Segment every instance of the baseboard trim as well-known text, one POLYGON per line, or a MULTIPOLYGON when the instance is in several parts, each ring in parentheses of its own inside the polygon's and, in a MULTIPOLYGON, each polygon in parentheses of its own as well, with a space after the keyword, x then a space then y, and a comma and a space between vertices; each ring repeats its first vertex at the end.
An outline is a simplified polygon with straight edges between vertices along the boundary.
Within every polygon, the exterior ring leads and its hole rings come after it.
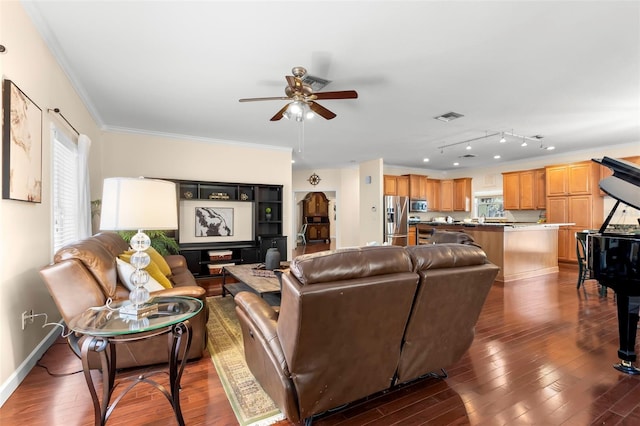
POLYGON ((1 408, 26 377, 39 360, 60 335, 60 330, 58 327, 54 327, 19 366, 0 387, 0 406, 1 408))

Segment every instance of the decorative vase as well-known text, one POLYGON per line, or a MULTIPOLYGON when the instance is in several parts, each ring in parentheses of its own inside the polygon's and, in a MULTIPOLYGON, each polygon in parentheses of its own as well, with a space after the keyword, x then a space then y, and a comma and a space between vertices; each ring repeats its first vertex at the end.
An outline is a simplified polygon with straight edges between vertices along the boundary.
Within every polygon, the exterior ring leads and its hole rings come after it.
POLYGON ((272 247, 267 250, 265 257, 265 270, 273 270, 279 268, 280 264, 281 257, 278 248, 272 247))

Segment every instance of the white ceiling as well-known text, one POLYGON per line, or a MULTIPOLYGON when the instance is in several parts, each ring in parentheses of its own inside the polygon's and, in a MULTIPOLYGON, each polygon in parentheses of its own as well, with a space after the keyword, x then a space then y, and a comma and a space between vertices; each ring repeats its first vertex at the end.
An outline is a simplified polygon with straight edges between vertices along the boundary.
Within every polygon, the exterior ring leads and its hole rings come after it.
POLYGON ((460 161, 458 168, 471 168, 615 144, 640 143, 640 1, 282 1, 69 1, 33 0, 22 2, 98 123, 105 129, 135 131, 293 148, 296 168, 331 168, 382 157, 385 164, 439 170, 453 169, 453 161, 460 161), (330 100, 318 102, 338 115, 329 121, 317 117, 304 124, 304 149, 300 154, 297 123, 286 120, 268 121, 286 101, 239 103, 238 98, 284 95, 285 78, 294 66, 305 66, 310 74, 332 80, 326 91, 356 89, 360 98, 353 100, 330 100), (465 143, 443 149, 439 147, 502 131, 524 136, 543 135, 543 140, 521 147, 522 138, 507 137, 506 144, 498 143, 499 136, 474 141, 468 151, 465 143), (447 123, 433 119, 452 110, 465 116, 447 123), (540 145, 555 146, 555 151, 540 150, 540 145), (471 152, 476 158, 458 158, 471 152))

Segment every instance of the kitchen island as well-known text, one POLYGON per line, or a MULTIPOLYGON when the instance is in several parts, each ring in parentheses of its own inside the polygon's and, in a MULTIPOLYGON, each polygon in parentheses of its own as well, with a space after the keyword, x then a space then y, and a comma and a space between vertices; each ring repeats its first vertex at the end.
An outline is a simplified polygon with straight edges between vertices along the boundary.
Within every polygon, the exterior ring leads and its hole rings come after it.
POLYGON ((567 224, 509 223, 451 223, 421 222, 416 225, 418 236, 418 244, 429 244, 429 240, 432 230, 442 230, 463 232, 471 236, 475 241, 486 252, 488 260, 501 268, 495 281, 506 282, 558 272, 558 227, 567 224))

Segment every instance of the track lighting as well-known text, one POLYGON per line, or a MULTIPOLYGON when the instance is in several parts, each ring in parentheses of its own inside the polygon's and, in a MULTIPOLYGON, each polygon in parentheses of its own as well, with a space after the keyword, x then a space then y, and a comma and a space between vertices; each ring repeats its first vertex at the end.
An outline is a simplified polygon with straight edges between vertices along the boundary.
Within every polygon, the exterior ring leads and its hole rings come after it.
POLYGON ((506 141, 506 139, 504 135, 504 131, 501 136, 501 138, 499 142, 501 143, 505 143, 506 141))
POLYGON ((522 147, 526 147, 527 145, 526 139, 523 137, 523 140, 521 144, 522 147))

